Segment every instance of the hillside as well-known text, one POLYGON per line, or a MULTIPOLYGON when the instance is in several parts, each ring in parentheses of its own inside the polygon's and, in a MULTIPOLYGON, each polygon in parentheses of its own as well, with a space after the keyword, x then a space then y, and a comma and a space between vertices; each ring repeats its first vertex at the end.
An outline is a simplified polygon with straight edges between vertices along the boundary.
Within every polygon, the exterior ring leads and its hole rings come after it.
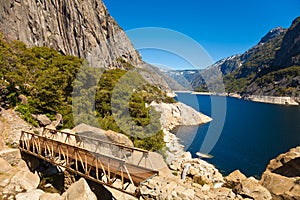
POLYGON ((117 64, 116 59, 121 57, 132 64, 137 64, 140 60, 139 55, 135 50, 124 32, 110 15, 105 6, 101 0, 82 1, 76 0, 61 0, 41 1, 21 0, 23 1, 7 0, 1 0, 0 13, 0 29, 8 39, 16 40, 20 40, 30 47, 35 46, 47 46, 55 49, 64 55, 71 55, 87 59, 92 66, 109 68, 117 64))
POLYGON ((244 96, 252 95, 265 96, 289 96, 297 99, 300 95, 300 66, 300 16, 292 22, 290 29, 284 29, 279 27, 272 30, 263 37, 258 44, 247 51, 243 54, 233 56, 222 60, 209 67, 202 72, 200 76, 196 77, 192 82, 193 88, 199 91, 207 90, 206 85, 202 77, 210 77, 210 81, 214 82, 215 88, 217 88, 218 82, 223 78, 226 90, 229 93, 238 93, 244 96), (223 77, 213 76, 213 72, 220 71, 223 77))
POLYGON ((54 49, 63 55, 69 55, 78 57, 87 60, 90 66, 109 69, 122 68, 123 66, 121 59, 138 68, 144 69, 141 73, 146 81, 164 90, 170 90, 168 83, 162 78, 163 74, 148 64, 142 61, 140 56, 123 30, 109 13, 102 0, 92 0, 88 1, 72 0, 33 1, 29 0, 15 1, 17 0, 0 0, 0 31, 7 40, 19 40, 25 43, 28 47, 41 46, 46 46, 54 49))

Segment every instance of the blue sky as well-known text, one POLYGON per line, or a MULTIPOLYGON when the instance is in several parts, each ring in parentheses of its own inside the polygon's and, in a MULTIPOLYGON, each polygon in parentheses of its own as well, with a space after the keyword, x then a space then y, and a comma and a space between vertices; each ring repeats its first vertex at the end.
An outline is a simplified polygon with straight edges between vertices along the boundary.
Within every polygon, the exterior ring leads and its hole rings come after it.
MULTIPOLYGON (((125 31, 137 28, 146 27, 161 27, 177 31, 190 37, 201 45, 211 57, 213 62, 235 54, 242 53, 257 43, 263 35, 273 28, 280 26, 287 28, 291 24, 293 19, 300 15, 300 0, 253 0, 249 1, 237 0, 209 0, 205 1, 199 0, 175 0, 171 1, 163 0, 129 0, 125 1, 115 0, 103 0, 110 13, 125 31)), ((167 52, 151 52, 151 50, 140 50, 144 60, 151 63, 158 63, 175 68, 192 68, 184 61, 181 62, 177 59, 173 59, 167 52)))

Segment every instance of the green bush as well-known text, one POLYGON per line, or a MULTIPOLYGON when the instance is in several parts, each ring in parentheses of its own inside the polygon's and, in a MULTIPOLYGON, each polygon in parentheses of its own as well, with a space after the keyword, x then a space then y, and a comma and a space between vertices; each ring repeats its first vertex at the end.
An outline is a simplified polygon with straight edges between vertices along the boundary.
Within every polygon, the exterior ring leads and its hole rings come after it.
POLYGON ((39 125, 37 121, 31 116, 34 114, 45 114, 53 121, 57 112, 63 115, 63 128, 72 128, 75 124, 82 123, 88 123, 91 125, 100 125, 104 129, 124 133, 132 139, 135 146, 149 150, 162 151, 165 147, 159 120, 161 115, 151 108, 145 106, 153 101, 160 102, 176 102, 173 98, 167 97, 165 93, 155 86, 146 84, 146 82, 130 63, 121 58, 116 60, 123 68, 103 71, 98 68, 89 67, 87 63, 77 57, 62 55, 53 49, 46 47, 36 47, 28 48, 24 43, 17 41, 9 43, 4 40, 0 33, 0 75, 1 85, 6 84, 5 86, 9 93, 8 97, 12 106, 17 105, 17 110, 25 120, 35 126, 39 125), (124 82, 118 92, 118 96, 114 110, 116 115, 113 116, 111 101, 114 89, 121 80, 124 82), (17 97, 21 94, 28 98, 28 104, 22 104, 17 97), (124 105, 129 105, 129 116, 126 116, 124 105), (119 124, 115 122, 115 117, 120 118, 119 124), (79 117, 74 120, 73 113, 79 117), (140 86, 133 90, 134 85, 140 86), (99 81, 99 73, 102 73, 99 81), (127 73, 132 73, 127 77, 127 73), (118 126, 122 124, 122 129, 118 126), (130 95, 129 99, 125 98, 130 95), (95 110, 89 109, 94 107, 95 110), (74 109, 74 105, 78 106, 74 109))
POLYGON ((39 125, 37 120, 32 117, 33 113, 34 115, 34 111, 33 106, 30 106, 29 104, 19 104, 16 109, 19 113, 21 113, 23 119, 29 123, 35 126, 38 126, 39 125))

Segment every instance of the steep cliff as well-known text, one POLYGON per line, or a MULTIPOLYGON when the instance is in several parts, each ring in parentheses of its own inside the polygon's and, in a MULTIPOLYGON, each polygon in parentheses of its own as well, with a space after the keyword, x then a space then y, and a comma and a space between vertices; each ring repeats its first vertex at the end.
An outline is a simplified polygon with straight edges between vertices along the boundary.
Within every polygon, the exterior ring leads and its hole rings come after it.
POLYGON ((124 32, 109 14, 102 0, 91 0, 87 1, 75 0, 38 0, 34 1, 30 0, 0 0, 0 31, 9 39, 21 40, 29 46, 46 46, 51 47, 66 55, 72 55, 87 59, 93 66, 109 68, 110 67, 118 67, 117 59, 122 58, 136 66, 140 61, 140 56, 134 48, 124 32))

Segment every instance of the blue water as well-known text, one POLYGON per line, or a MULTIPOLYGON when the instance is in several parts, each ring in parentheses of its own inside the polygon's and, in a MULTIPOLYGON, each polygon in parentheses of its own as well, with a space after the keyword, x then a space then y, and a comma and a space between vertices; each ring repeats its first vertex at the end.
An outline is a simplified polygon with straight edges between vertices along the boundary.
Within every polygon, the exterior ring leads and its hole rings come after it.
POLYGON ((274 105, 241 100, 236 98, 226 97, 200 95, 196 95, 185 93, 178 93, 177 100, 191 106, 197 110, 209 116, 212 116, 212 108, 217 109, 214 113, 214 120, 207 124, 201 126, 187 127, 181 127, 174 132, 181 140, 186 149, 192 153, 193 157, 197 157, 195 152, 202 151, 208 151, 203 142, 206 135, 211 136, 205 141, 209 144, 214 144, 213 139, 217 141, 210 152, 202 152, 211 154, 214 157, 206 160, 214 165, 225 175, 237 169, 241 171, 246 175, 260 177, 270 160, 294 147, 300 145, 300 106, 294 106, 274 105), (225 121, 222 123, 223 116, 225 121), (208 132, 208 128, 212 129, 208 132))

